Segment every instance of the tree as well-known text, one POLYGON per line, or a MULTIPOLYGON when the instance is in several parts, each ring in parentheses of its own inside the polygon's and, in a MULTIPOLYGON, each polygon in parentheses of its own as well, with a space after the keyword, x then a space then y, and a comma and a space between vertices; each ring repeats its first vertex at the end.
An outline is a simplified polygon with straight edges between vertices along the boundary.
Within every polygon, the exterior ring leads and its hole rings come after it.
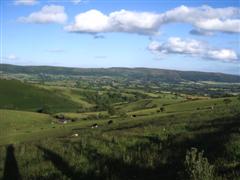
POLYGON ((210 165, 207 158, 203 157, 203 151, 199 152, 198 152, 197 148, 191 148, 191 150, 189 151, 187 151, 185 159, 185 164, 187 176, 188 179, 193 180, 213 180, 214 178, 214 170, 212 165, 210 165))
POLYGON ((160 107, 160 111, 162 112, 166 110, 165 109, 164 107, 160 107))
POLYGON ((51 112, 50 107, 48 105, 44 105, 36 111, 39 113, 43 113, 50 114, 51 112))

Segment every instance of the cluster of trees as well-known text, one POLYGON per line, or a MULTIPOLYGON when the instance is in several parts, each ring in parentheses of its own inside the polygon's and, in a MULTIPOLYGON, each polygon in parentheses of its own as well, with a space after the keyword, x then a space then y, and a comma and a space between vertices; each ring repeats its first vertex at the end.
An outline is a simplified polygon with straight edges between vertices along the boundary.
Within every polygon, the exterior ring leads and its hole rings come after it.
POLYGON ((87 101, 92 103, 96 104, 95 110, 101 111, 102 110, 107 110, 112 107, 110 106, 114 103, 123 102, 129 102, 134 100, 134 98, 122 95, 120 92, 105 92, 101 94, 95 91, 83 91, 82 90, 81 95, 84 96, 87 101))

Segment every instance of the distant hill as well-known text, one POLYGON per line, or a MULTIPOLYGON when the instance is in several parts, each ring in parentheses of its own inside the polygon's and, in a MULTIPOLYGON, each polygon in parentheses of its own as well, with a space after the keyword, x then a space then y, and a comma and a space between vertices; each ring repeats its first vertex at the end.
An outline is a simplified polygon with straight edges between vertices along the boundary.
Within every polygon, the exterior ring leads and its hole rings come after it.
POLYGON ((52 91, 44 89, 25 83, 15 80, 6 80, 0 79, 0 109, 10 109, 21 110, 34 111, 38 111, 44 108, 44 111, 54 112, 69 111, 73 111, 78 109, 79 108, 78 104, 75 103, 71 101, 65 97, 52 91))
POLYGON ((184 81, 208 81, 223 82, 236 83, 240 83, 240 76, 220 73, 198 72, 192 71, 188 71, 166 70, 162 69, 140 68, 72 68, 66 67, 44 66, 20 66, 5 64, 0 64, 0 71, 5 73, 9 73, 40 74, 64 75, 68 76, 72 75, 87 76, 95 76, 99 77, 100 76, 121 77, 130 79, 137 79, 145 81, 161 82, 176 83, 184 81))

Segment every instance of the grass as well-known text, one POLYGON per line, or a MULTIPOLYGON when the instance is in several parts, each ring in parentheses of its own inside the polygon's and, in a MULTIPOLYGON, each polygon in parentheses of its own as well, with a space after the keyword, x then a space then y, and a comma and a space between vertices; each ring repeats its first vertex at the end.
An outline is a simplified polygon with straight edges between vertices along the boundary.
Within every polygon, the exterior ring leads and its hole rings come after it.
POLYGON ((46 138, 70 135, 73 133, 72 129, 81 128, 90 128, 92 124, 96 123, 96 122, 100 124, 106 122, 106 120, 104 121, 95 120, 89 121, 83 121, 85 122, 80 121, 75 123, 64 124, 57 123, 57 120, 50 116, 50 115, 31 112, 22 111, 8 110, 0 110, 0 120, 1 118, 0 124, 1 128, 0 135, 0 145, 8 144, 12 144, 33 141, 46 138))
POLYGON ((20 140, 25 139, 23 140, 28 139, 28 136, 36 138, 33 134, 36 132, 48 130, 52 129, 52 124, 53 118, 48 115, 39 113, 29 112, 10 110, 0 110, 1 124, 1 129, 0 136, 1 142, 0 144, 10 143, 14 143, 19 141, 20 140))
MULTIPOLYGON (((204 150, 204 154, 215 167, 215 176, 221 176, 230 179, 234 179, 239 172, 235 170, 239 165, 238 159, 240 150, 239 145, 240 136, 236 131, 240 124, 236 113, 231 113, 232 104, 228 108, 223 104, 220 110, 203 110, 199 112, 180 112, 167 115, 155 115, 144 117, 136 117, 136 119, 116 119, 112 125, 107 125, 106 121, 101 120, 95 121, 82 121, 66 125, 65 128, 69 129, 69 133, 78 133, 79 137, 73 137, 66 134, 59 137, 53 136, 36 141, 22 143, 14 146, 15 149, 14 154, 18 163, 19 173, 26 179, 76 179, 80 178, 85 179, 144 179, 147 177, 150 179, 170 179, 184 177, 184 157, 188 149, 194 146, 201 150, 204 150), (90 122, 93 123, 98 122, 101 128, 95 129, 87 128, 90 122), (223 174, 222 168, 229 170, 223 174), (30 163, 30 166, 26 165, 30 163)), ((4 163, 4 158, 7 150, 3 145, 0 149, 0 162, 4 163)), ((0 176, 6 169, 1 164, 0 171, 0 176)))
POLYGON ((74 102, 78 104, 82 107, 87 109, 92 107, 95 105, 93 104, 92 104, 84 100, 84 97, 82 96, 81 95, 77 89, 64 87, 54 86, 38 86, 44 88, 51 91, 55 93, 61 94, 69 99, 74 102))
POLYGON ((116 106, 117 109, 127 112, 138 111, 144 110, 148 111, 148 109, 160 107, 164 105, 174 104, 186 100, 184 97, 172 95, 173 94, 158 93, 157 97, 155 98, 147 98, 136 101, 131 103, 127 103, 122 105, 122 104, 116 106))
POLYGON ((48 106, 49 111, 53 112, 72 111, 77 111, 80 107, 80 105, 70 100, 66 97, 60 94, 55 93, 45 89, 41 88, 15 80, 6 80, 0 79, 0 108, 3 109, 13 109, 17 110, 36 111, 39 109, 43 108, 44 106, 48 106))

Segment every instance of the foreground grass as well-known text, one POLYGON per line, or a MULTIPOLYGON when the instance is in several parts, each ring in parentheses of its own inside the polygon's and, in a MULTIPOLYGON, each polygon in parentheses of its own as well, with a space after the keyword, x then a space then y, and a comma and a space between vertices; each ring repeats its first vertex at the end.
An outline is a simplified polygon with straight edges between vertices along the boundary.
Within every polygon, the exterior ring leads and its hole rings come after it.
MULTIPOLYGON (((214 110, 206 109, 195 111, 189 111, 170 113, 155 114, 147 116, 141 116, 133 118, 116 118, 112 124, 108 125, 106 120, 99 120, 95 121, 91 120, 79 121, 65 125, 61 130, 62 125, 50 131, 41 134, 48 134, 48 137, 41 138, 37 141, 29 141, 11 146, 0 146, 0 177, 9 178, 10 174, 25 179, 147 179, 187 179, 185 172, 184 162, 186 151, 193 147, 204 150, 204 155, 214 167, 214 175, 216 179, 237 179, 240 175, 239 167, 240 151, 239 145, 240 141, 239 129, 240 127, 238 103, 234 101, 227 105, 223 104, 214 110), (94 129, 90 128, 90 124, 98 122, 99 128, 94 129), (10 157, 16 161, 7 162, 10 157), (78 136, 71 136, 78 133, 78 136), (7 174, 10 170, 13 173, 7 174)), ((31 136, 40 136, 36 131, 35 135, 32 131, 31 136)), ((45 125, 51 122, 43 119, 45 125)))

